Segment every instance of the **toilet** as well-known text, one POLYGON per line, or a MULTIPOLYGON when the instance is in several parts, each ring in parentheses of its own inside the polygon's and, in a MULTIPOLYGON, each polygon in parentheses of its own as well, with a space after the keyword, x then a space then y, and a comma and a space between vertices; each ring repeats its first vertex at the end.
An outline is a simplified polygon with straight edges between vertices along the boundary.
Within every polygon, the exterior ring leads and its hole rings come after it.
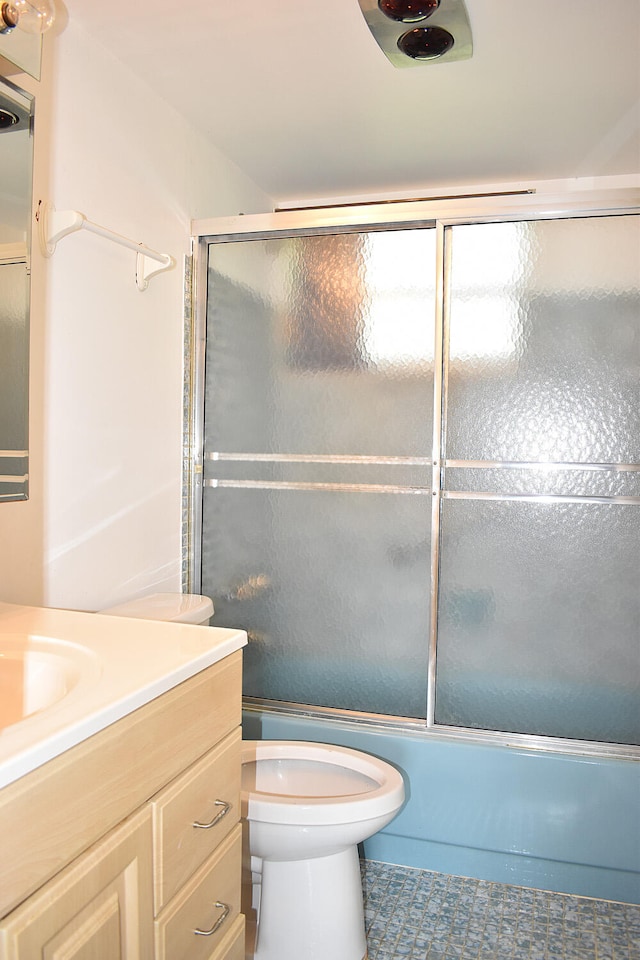
POLYGON ((139 619, 160 620, 164 621, 208 625, 214 612, 213 604, 210 598, 193 594, 163 593, 156 593, 100 610, 99 614, 139 619))
POLYGON ((395 817, 404 802, 404 783, 401 774, 387 762, 352 749, 321 743, 286 741, 242 741, 242 811, 246 851, 244 875, 243 907, 248 923, 247 960, 363 960, 366 956, 362 890, 357 844, 379 831, 395 817))

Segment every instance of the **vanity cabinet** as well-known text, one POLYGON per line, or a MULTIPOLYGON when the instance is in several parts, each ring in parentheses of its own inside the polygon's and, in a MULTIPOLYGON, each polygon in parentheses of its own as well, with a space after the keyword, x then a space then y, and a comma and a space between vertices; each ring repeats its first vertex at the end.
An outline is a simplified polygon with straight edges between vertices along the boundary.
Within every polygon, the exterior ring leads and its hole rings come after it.
POLYGON ((240 912, 241 843, 240 810, 240 769, 241 655, 238 651, 0 791, 0 915, 0 960, 212 960, 244 960, 244 918, 240 912))

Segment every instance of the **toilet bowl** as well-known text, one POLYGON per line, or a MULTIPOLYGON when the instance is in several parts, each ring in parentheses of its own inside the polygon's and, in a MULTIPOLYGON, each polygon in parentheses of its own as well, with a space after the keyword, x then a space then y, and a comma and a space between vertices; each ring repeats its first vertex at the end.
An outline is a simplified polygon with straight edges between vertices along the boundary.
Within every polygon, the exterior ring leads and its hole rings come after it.
POLYGON ((245 843, 244 886, 244 909, 248 922, 247 958, 254 960, 362 960, 366 955, 362 892, 357 844, 384 827, 398 812, 404 800, 404 782, 399 772, 383 760, 354 750, 333 745, 290 741, 244 741, 242 748, 242 811, 245 843))

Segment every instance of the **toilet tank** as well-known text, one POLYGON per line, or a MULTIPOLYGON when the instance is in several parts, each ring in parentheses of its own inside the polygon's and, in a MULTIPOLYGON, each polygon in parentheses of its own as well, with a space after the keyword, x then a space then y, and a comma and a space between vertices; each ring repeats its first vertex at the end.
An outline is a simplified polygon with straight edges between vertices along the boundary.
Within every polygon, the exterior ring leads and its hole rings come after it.
POLYGON ((149 595, 98 611, 100 614, 140 619, 159 620, 204 625, 208 625, 214 611, 213 604, 210 598, 199 595, 170 593, 158 593, 149 595))

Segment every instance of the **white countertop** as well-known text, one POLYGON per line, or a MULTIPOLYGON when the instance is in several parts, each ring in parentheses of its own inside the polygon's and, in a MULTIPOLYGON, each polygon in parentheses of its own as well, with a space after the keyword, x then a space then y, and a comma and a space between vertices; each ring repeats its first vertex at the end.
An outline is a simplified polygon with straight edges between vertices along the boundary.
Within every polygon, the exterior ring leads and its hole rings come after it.
MULTIPOLYGON (((124 618, 120 617, 0 603, 0 660, 7 650, 34 648, 48 658, 50 650, 72 664, 74 684, 70 692, 54 703, 0 729, 0 787, 5 786, 247 644, 246 632, 239 630, 124 618)), ((11 693, 7 686, 10 679, 0 686, 0 695, 6 700, 11 693)))

